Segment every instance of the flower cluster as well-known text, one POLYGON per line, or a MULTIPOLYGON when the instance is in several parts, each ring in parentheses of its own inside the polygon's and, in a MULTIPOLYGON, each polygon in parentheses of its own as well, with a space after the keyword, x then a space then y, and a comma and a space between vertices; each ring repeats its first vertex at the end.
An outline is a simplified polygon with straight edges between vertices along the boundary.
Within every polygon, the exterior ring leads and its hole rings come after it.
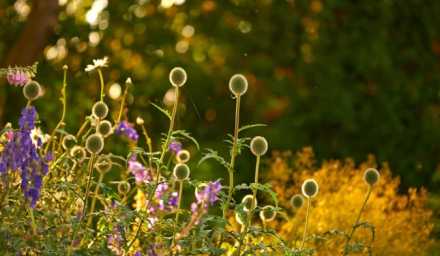
POLYGON ((178 142, 180 141, 175 140, 173 141, 169 144, 169 150, 174 153, 177 154, 182 150, 182 143, 178 142))
POLYGON ((196 198, 196 201, 191 204, 191 209, 193 213, 197 211, 200 208, 204 208, 202 209, 207 210, 209 206, 214 204, 215 202, 219 200, 219 194, 222 188, 221 184, 219 180, 212 182, 207 183, 209 184, 204 184, 200 185, 201 189, 200 190, 196 190, 195 194, 196 198))
POLYGON ((48 170, 48 162, 52 160, 52 156, 49 152, 46 156, 42 157, 38 151, 38 147, 42 144, 41 140, 37 140, 37 144, 34 144, 32 139, 31 132, 35 127, 35 125, 37 114, 35 107, 31 106, 23 109, 19 121, 20 129, 16 132, 14 132, 12 138, 6 146, 0 157, 0 174, 5 174, 9 170, 16 170, 20 171, 21 179, 21 188, 25 197, 29 201, 31 208, 35 207, 37 201, 40 196, 40 188, 41 190, 43 176, 47 174, 48 170))
POLYGON ((120 122, 118 126, 116 127, 115 132, 116 135, 124 136, 133 141, 137 141, 139 138, 139 136, 137 132, 134 128, 132 124, 127 121, 123 120, 125 121, 120 122))
POLYGON ((147 170, 146 167, 136 160, 136 155, 134 155, 129 159, 128 164, 128 169, 133 175, 137 184, 148 183, 152 180, 150 170, 147 170))
POLYGON ((23 86, 28 83, 29 79, 29 77, 25 72, 18 70, 15 71, 11 70, 6 76, 6 78, 9 84, 16 86, 23 86))

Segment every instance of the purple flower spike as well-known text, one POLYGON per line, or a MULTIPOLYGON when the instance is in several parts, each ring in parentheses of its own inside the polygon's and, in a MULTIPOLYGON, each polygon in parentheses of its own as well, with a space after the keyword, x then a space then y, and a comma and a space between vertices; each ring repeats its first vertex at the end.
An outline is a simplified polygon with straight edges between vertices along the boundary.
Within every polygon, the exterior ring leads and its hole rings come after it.
POLYGON ((9 84, 15 86, 23 86, 27 84, 29 80, 29 79, 28 75, 24 72, 22 71, 18 71, 10 70, 6 76, 6 78, 9 84))
POLYGON ((169 150, 175 153, 175 154, 180 153, 178 152, 182 150, 182 144, 178 141, 172 141, 169 145, 169 150))
POLYGON ((137 141, 139 138, 139 136, 137 132, 133 127, 133 125, 126 121, 121 121, 118 126, 115 130, 115 134, 119 135, 123 136, 122 135, 133 141, 137 141))

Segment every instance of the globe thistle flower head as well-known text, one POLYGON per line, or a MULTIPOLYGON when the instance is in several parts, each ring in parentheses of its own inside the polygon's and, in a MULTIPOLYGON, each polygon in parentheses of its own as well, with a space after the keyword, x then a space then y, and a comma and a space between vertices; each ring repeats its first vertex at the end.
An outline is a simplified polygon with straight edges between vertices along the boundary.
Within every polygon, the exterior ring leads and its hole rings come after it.
POLYGON ((177 163, 179 164, 176 164, 173 170, 173 176, 176 180, 181 181, 188 179, 190 174, 190 170, 188 166, 187 165, 182 163, 177 163))
POLYGON ((80 162, 81 162, 85 159, 87 155, 86 151, 83 147, 76 145, 74 146, 73 146, 69 153, 71 157, 72 157, 76 159, 80 162))
POLYGON ((274 207, 270 205, 265 205, 261 210, 259 214, 260 219, 264 222, 269 222, 274 220, 276 216, 277 211, 276 213, 275 207, 274 207))
POLYGON ((139 125, 143 125, 144 123, 144 119, 140 117, 137 117, 136 120, 136 124, 139 125))
POLYGON ((91 135, 86 139, 86 143, 85 143, 87 151, 92 154, 98 154, 103 150, 104 146, 104 140, 102 136, 102 135, 96 133, 91 135))
POLYGON ((258 203, 257 202, 256 198, 252 197, 254 196, 250 194, 245 196, 244 196, 241 202, 243 205, 243 210, 246 212, 248 212, 252 209, 256 207, 258 203))
POLYGON ((238 224, 242 226, 246 223, 246 216, 244 216, 240 214, 237 211, 235 214, 235 219, 238 224))
POLYGON ((181 150, 177 153, 176 158, 177 162, 180 163, 187 163, 190 159, 190 152, 187 150, 181 150))
POLYGON ((319 189, 318 183, 313 179, 306 179, 302 185, 302 194, 307 198, 311 198, 315 197, 318 193, 319 189))
POLYGON ((248 88, 248 82, 245 76, 241 74, 236 74, 232 76, 229 81, 229 88, 232 93, 237 97, 242 95, 245 94, 248 88))
POLYGON ((371 168, 369 168, 365 170, 363 178, 366 183, 370 186, 371 186, 375 185, 378 181, 380 177, 380 173, 376 170, 378 169, 371 168))
POLYGON ((291 205, 294 209, 298 209, 302 207, 304 203, 304 199, 302 195, 301 194, 297 194, 293 196, 292 196, 290 200, 290 203, 291 205))
POLYGON ((112 132, 112 125, 110 121, 106 120, 99 122, 98 126, 97 127, 96 131, 104 137, 108 137, 112 132))
POLYGON ((26 84, 23 88, 23 94, 26 99, 31 101, 36 99, 40 96, 41 96, 42 91, 41 87, 39 83, 35 81, 30 81, 30 82, 26 84))
POLYGON ((125 182, 122 182, 118 183, 117 189, 120 194, 124 195, 128 194, 131 189, 131 187, 130 183, 123 181, 125 182))
POLYGON ((12 69, 6 74, 6 78, 9 84, 15 86, 23 86, 27 84, 29 80, 29 77, 27 73, 23 71, 19 70, 12 70, 12 69))
POLYGON ((268 143, 266 139, 264 137, 260 136, 256 136, 251 140, 250 147, 252 153, 256 156, 260 156, 265 155, 268 149, 268 143))
POLYGON ((100 156, 99 156, 95 164, 95 168, 101 173, 104 174, 108 172, 112 167, 113 163, 110 157, 106 155, 102 155, 100 156))
POLYGON ((102 101, 99 101, 94 104, 92 108, 92 114, 97 118, 102 120, 103 119, 108 115, 109 109, 106 103, 102 101))
POLYGON ((62 140, 62 146, 65 150, 69 150, 73 148, 76 144, 77 142, 76 137, 70 134, 69 134, 65 136, 64 136, 62 140))
POLYGON ((173 87, 181 87, 186 83, 187 77, 186 71, 182 68, 180 67, 176 67, 172 69, 169 74, 169 80, 173 87))

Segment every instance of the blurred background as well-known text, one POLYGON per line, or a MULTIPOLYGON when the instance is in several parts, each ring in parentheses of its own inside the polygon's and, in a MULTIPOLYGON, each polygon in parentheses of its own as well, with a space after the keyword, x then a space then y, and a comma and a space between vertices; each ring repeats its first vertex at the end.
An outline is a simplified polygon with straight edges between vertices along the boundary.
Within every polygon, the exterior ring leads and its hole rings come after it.
MULTIPOLYGON (((254 129, 246 135, 267 135, 271 149, 295 151, 305 146, 313 147, 318 160, 352 157, 358 162, 364 160, 369 153, 375 154, 379 162, 388 161, 394 173, 402 178, 402 192, 411 186, 426 187, 432 192, 440 192, 440 33, 440 2, 412 0, 353 1, 331 0, 141 0, 134 1, 85 0, 0 0, 0 66, 27 65, 39 61, 37 80, 46 88, 44 96, 36 103, 44 126, 52 130, 60 115, 59 91, 62 81, 62 65, 69 65, 67 130, 72 132, 76 130, 97 98, 99 86, 96 74, 85 73, 83 68, 94 59, 109 55, 110 67, 104 71, 108 101, 116 111, 125 79, 131 77, 134 83, 129 98, 129 109, 126 118, 133 123, 137 116, 143 117, 158 146, 160 133, 167 129, 167 120, 151 107, 150 102, 163 105, 169 101, 168 71, 176 65, 184 67, 189 75, 183 94, 183 105, 176 125, 191 132, 201 143, 202 148, 211 147, 227 152, 223 141, 233 128, 234 102, 226 84, 233 73, 243 73, 249 79, 249 89, 243 100, 242 124, 265 123, 270 127, 254 129)), ((20 110, 25 103, 20 90, 0 82, 0 125, 17 120, 20 110)), ((252 176, 253 159, 245 152, 239 166, 241 182, 252 176)), ((201 166, 196 175, 213 178, 225 175, 226 171, 212 164, 201 166)))

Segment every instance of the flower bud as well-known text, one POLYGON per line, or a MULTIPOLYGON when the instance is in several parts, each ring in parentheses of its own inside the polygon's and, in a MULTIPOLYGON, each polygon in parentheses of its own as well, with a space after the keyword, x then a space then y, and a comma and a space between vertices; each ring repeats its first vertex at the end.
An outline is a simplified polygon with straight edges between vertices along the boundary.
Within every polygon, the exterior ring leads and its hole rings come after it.
POLYGON ((304 203, 304 199, 302 195, 301 194, 297 194, 293 196, 292 197, 290 201, 291 206, 295 209, 298 209, 302 207, 304 203))
POLYGON ((181 181, 188 179, 190 174, 190 170, 188 166, 187 165, 182 163, 177 163, 173 170, 173 175, 176 180, 181 181))
POLYGON ((101 173, 104 174, 108 172, 111 168, 113 164, 113 163, 110 157, 106 155, 103 155, 99 156, 95 164, 95 168, 101 173))
POLYGON ((317 195, 319 188, 318 183, 313 179, 306 179, 302 185, 302 192, 305 197, 310 198, 314 197, 317 195))
POLYGON ((269 222, 274 220, 276 216, 276 212, 275 207, 274 207, 270 205, 265 205, 261 210, 259 214, 260 218, 263 222, 269 222))
POLYGON ((144 119, 140 117, 137 117, 136 120, 136 124, 139 125, 143 125, 144 123, 144 119))
POLYGON ((112 125, 109 120, 105 120, 101 122, 100 121, 97 127, 97 133, 101 134, 103 137, 107 137, 108 136, 112 133, 112 129, 113 129, 112 125))
POLYGON ((245 76, 241 74, 236 74, 232 76, 229 81, 229 88, 232 93, 236 96, 240 96, 246 93, 248 86, 248 82, 245 76))
POLYGON ((180 163, 187 163, 190 159, 190 154, 188 150, 181 150, 177 153, 176 158, 177 162, 180 163))
POLYGON ((101 134, 91 134, 86 140, 86 148, 89 153, 94 154, 98 154, 103 150, 104 146, 104 140, 101 134))
POLYGON ((260 136, 256 136, 251 140, 250 147, 252 153, 256 156, 261 156, 265 154, 267 152, 268 148, 268 143, 266 139, 264 137, 260 136))
POLYGON ((92 112, 95 117, 99 119, 103 119, 108 115, 109 109, 106 103, 102 101, 100 101, 95 103, 92 109, 92 112))
POLYGON ((243 209, 245 212, 249 212, 249 211, 257 206, 257 201, 258 200, 254 199, 253 195, 249 194, 249 195, 244 196, 241 202, 244 206, 243 209))
POLYGON ((68 134, 69 135, 64 136, 62 140, 62 147, 66 150, 68 150, 72 148, 76 145, 77 141, 74 135, 68 134))
POLYGON ((174 87, 182 87, 185 83, 187 79, 187 75, 185 70, 183 68, 179 67, 176 67, 172 69, 169 74, 169 79, 171 83, 174 87))
POLYGON ((365 170, 363 178, 364 180, 368 185, 372 186, 377 183, 380 177, 380 173, 375 169, 373 168, 367 168, 369 169, 365 170))
POLYGON ((30 82, 26 84, 23 88, 23 93, 25 98, 29 100, 34 100, 41 96, 42 89, 39 83, 35 81, 30 81, 30 82))

